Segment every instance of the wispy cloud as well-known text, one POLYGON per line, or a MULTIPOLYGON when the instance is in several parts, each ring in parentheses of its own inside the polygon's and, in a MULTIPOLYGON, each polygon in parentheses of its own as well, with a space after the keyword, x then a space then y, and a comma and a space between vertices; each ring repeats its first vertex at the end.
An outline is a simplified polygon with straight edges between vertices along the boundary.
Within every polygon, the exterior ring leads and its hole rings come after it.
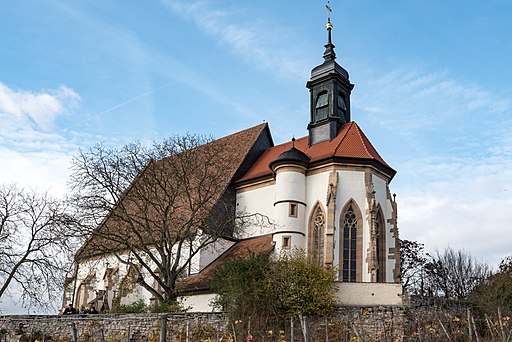
POLYGON ((70 157, 77 147, 58 133, 55 127, 55 122, 58 117, 73 112, 79 104, 80 96, 73 90, 64 86, 54 89, 43 91, 24 90, 14 89, 4 84, 0 83, 0 131, 0 179, 2 183, 18 183, 23 186, 47 190, 60 195, 65 192, 65 184, 67 177, 70 157))
POLYGON ((392 187, 398 194, 401 237, 422 241, 429 250, 449 246, 464 248, 479 257, 484 257, 494 265, 502 258, 510 253, 510 243, 512 236, 509 229, 507 208, 512 206, 512 139, 509 132, 511 126, 512 102, 505 94, 496 94, 475 84, 468 84, 453 77, 446 71, 428 72, 420 68, 404 68, 381 75, 370 75, 369 82, 363 84, 354 103, 358 112, 362 112, 366 121, 377 126, 382 135, 392 137, 384 143, 392 145, 391 150, 401 151, 401 154, 393 156, 398 173, 392 187), (400 143, 414 148, 399 148, 400 143))
POLYGON ((303 55, 295 51, 296 47, 288 46, 285 39, 290 33, 276 23, 265 22, 250 20, 250 13, 245 12, 240 8, 216 8, 212 2, 200 1, 162 0, 166 6, 174 12, 184 16, 192 21, 200 28, 223 44, 231 48, 234 53, 264 69, 266 69, 285 77, 298 77, 302 78, 306 75, 311 65, 297 57, 303 55))
POLYGON ((0 115, 9 121, 15 120, 21 123, 29 123, 34 127, 46 131, 51 129, 57 116, 65 114, 69 110, 76 106, 80 100, 80 96, 70 88, 62 86, 58 89, 40 92, 15 90, 0 82, 0 115))
POLYGON ((393 127, 404 133, 408 133, 412 130, 417 131, 430 131, 451 125, 454 129, 461 128, 454 125, 474 129, 483 123, 487 124, 492 122, 491 118, 500 117, 512 110, 512 100, 504 95, 494 94, 474 84, 467 84, 452 77, 445 71, 436 71, 432 72, 416 67, 403 67, 381 75, 369 75, 368 81, 361 85, 357 94, 361 94, 355 103, 361 111, 365 112, 382 125, 393 127))
POLYGON ((510 254, 510 243, 511 239, 507 207, 512 207, 512 163, 511 159, 496 160, 492 157, 478 161, 455 160, 431 161, 422 158, 399 166, 403 172, 415 172, 417 179, 395 189, 398 193, 401 237, 423 241, 429 250, 451 246, 465 249, 477 256, 486 259, 496 266, 500 259, 510 254))

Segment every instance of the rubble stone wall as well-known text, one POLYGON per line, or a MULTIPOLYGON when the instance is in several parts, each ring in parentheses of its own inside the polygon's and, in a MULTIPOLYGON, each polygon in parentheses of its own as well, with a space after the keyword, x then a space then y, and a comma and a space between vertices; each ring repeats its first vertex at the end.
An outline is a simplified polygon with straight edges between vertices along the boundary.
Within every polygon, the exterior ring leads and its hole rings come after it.
MULTIPOLYGON (((170 341, 212 341, 227 340, 228 335, 232 335, 237 327, 221 313, 187 313, 183 314, 139 314, 50 316, 0 316, 0 342, 28 341, 49 342, 117 342, 126 342, 145 341, 149 342, 170 341)), ((355 337, 362 338, 366 341, 403 341, 405 318, 405 309, 401 307, 380 307, 341 307, 330 317, 308 317, 307 323, 310 328, 310 339, 314 341, 335 340, 348 341, 355 337)), ((303 341, 303 335, 298 319, 293 324, 289 318, 279 329, 288 341, 292 333, 295 341, 303 341)), ((238 331, 237 341, 243 339, 242 332, 238 331)))

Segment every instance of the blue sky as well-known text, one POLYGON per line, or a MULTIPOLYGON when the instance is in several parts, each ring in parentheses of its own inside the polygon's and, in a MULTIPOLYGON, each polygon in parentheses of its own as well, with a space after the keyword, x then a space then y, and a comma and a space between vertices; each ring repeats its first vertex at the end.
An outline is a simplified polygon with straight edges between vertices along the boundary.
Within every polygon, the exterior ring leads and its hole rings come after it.
MULTIPOLYGON (((78 149, 101 141, 114 146, 134 140, 150 141, 188 132, 220 137, 267 120, 276 143, 307 134, 309 92, 305 87, 311 69, 322 62, 326 18, 325 1, 238 1, 178 0, 46 1, 10 0, 0 2, 0 166, 0 180, 49 191, 59 196, 65 193, 70 159, 78 149)), ((512 28, 510 22, 512 3, 506 0, 468 1, 346 1, 332 0, 333 39, 339 63, 347 69, 355 86, 352 96, 352 119, 357 122, 386 161, 399 172, 391 184, 399 203, 399 226, 402 238, 424 241, 428 250, 447 247, 462 248, 494 265, 511 253, 512 229, 508 212, 512 206, 512 67, 512 28)))

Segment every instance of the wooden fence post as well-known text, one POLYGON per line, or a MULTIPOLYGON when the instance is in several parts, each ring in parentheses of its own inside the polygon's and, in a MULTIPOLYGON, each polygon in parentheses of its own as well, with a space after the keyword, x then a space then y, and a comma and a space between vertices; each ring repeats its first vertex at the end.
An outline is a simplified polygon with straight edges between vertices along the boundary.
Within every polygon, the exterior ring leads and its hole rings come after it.
POLYGON ((160 318, 160 337, 159 341, 162 342, 166 342, 167 336, 167 316, 165 315, 160 318))
POLYGON ((186 326, 186 342, 190 342, 190 323, 187 319, 186 326))
POLYGON ((294 334, 294 323, 293 316, 290 316, 290 342, 294 342, 295 341, 294 334))
POLYGON ((72 334, 73 340, 74 342, 78 342, 77 329, 76 324, 74 321, 72 324, 72 334))

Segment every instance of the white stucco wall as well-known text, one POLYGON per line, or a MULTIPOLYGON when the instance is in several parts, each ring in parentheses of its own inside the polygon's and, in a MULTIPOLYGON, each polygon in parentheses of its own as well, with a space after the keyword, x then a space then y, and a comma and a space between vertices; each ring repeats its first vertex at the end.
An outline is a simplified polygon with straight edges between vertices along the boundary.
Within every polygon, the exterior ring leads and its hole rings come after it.
MULTIPOLYGON (((246 214, 259 214, 271 220, 275 220, 275 208, 273 204, 275 203, 275 186, 273 183, 268 185, 249 190, 245 190, 237 191, 236 200, 236 207, 238 212, 246 214)), ((263 222, 256 221, 255 224, 245 227, 244 228, 244 232, 241 238, 256 236, 272 233, 274 229, 274 224, 269 224, 263 220, 263 222)))
POLYGON ((189 312, 211 312, 218 311, 213 308, 210 304, 216 295, 212 294, 199 294, 192 296, 184 296, 179 298, 184 308, 189 308, 189 312))
MULTIPOLYGON (((380 204, 383 212, 386 229, 386 255, 390 254, 389 253, 389 248, 395 247, 395 240, 391 231, 392 227, 388 220, 392 218, 392 209, 391 203, 387 196, 388 196, 387 187, 387 182, 379 176, 375 175, 373 177, 373 181, 376 193, 375 195, 377 203, 380 204)), ((386 282, 394 282, 393 271, 395 265, 395 260, 393 259, 386 258, 386 282)))
POLYGON ((357 306, 366 305, 370 306, 375 305, 384 305, 399 306, 403 304, 403 293, 401 284, 385 283, 337 283, 337 296, 336 303, 343 305, 355 305, 357 306))
POLYGON ((195 274, 199 272, 203 269, 224 252, 230 247, 234 244, 234 242, 222 239, 209 245, 201 250, 192 258, 190 268, 190 274, 195 274))
POLYGON ((276 201, 291 200, 304 201, 305 199, 306 188, 305 187, 305 175, 298 170, 296 171, 284 171, 278 170, 276 177, 276 190, 275 199, 276 201))

